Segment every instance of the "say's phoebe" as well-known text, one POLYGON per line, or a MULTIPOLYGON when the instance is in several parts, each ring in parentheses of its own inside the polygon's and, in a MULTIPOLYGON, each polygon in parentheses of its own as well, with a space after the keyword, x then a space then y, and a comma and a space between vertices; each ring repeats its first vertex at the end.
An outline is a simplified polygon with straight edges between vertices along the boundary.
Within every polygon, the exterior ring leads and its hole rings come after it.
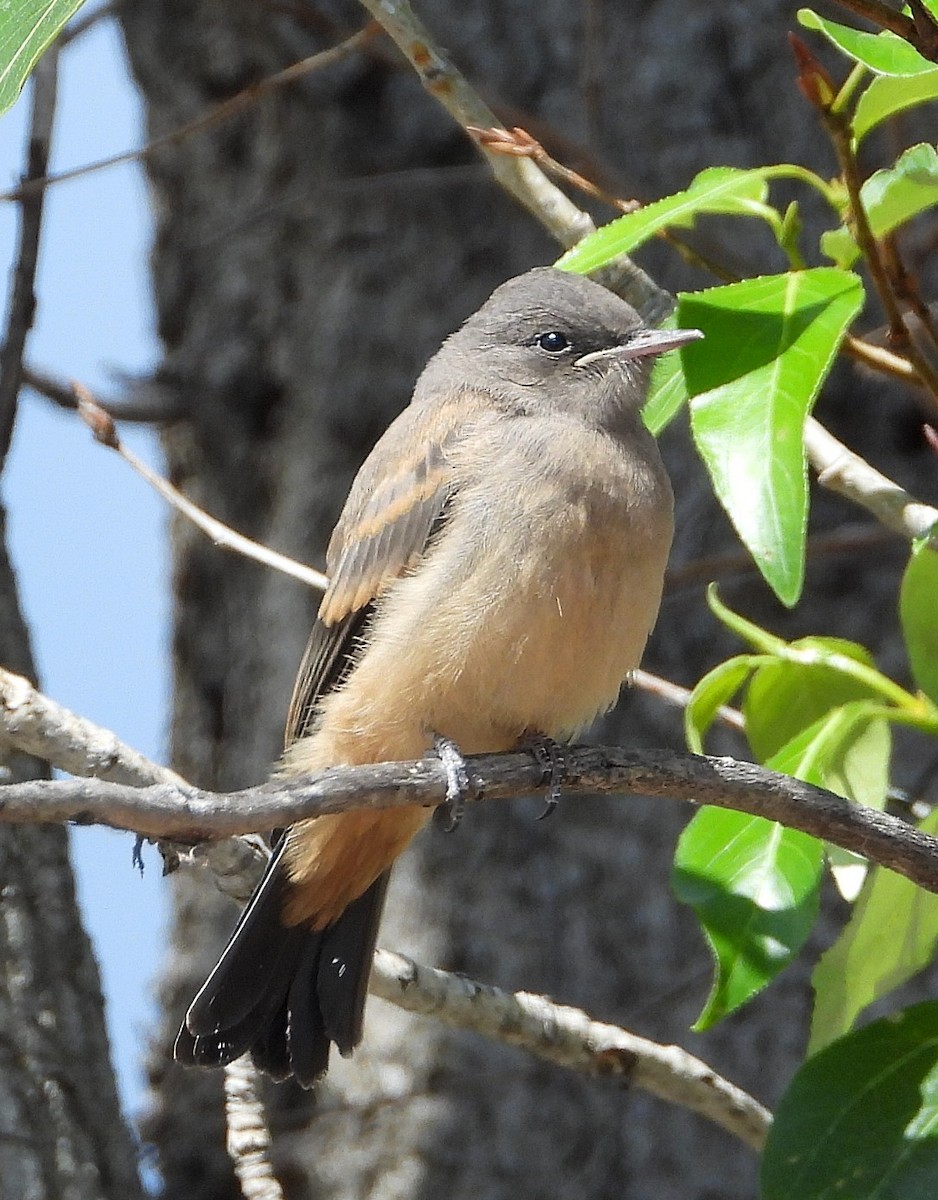
MULTIPOLYGON (((640 416, 653 356, 700 336, 696 330, 649 330, 626 302, 582 277, 543 267, 506 282, 445 342, 416 383, 412 401, 377 443, 354 482, 326 554, 331 577, 297 678, 288 718, 282 775, 312 774, 328 767, 421 758, 441 736, 467 754, 508 750, 527 734, 568 740, 614 703, 624 680, 637 665, 657 614, 672 534, 672 493, 659 453, 640 416)), ((250 1051, 260 1070, 310 1086, 326 1070, 331 1042, 346 1056, 360 1040, 366 989, 390 867, 431 814, 425 808, 401 807, 322 816, 295 824, 282 838, 221 959, 190 1006, 174 1048, 178 1061, 215 1067, 250 1051)))

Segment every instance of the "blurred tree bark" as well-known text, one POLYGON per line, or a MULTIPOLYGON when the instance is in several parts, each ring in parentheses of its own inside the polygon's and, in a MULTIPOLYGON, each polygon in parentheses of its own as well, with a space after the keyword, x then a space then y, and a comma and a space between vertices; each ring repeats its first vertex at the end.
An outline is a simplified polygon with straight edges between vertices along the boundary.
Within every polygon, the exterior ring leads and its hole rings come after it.
MULTIPOLYGON (((365 52, 268 95, 246 113, 163 149, 147 160, 158 215, 152 273, 165 352, 158 379, 185 416, 166 430, 164 444, 172 479, 198 502, 249 535, 317 565, 352 476, 367 450, 404 403, 419 369, 444 336, 504 278, 555 257, 557 247, 493 185, 468 144, 385 41, 378 39, 365 52)), ((506 987, 537 990, 658 1039, 681 1041, 772 1105, 802 1051, 809 993, 806 964, 790 970, 763 998, 704 1038, 687 1033, 708 987, 709 961, 693 922, 668 894, 668 866, 683 814, 654 803, 568 802, 551 821, 535 822, 541 801, 474 811, 455 836, 428 831, 398 867, 382 944, 506 987)), ((311 1097, 288 1084, 269 1091, 278 1170, 289 1197, 723 1197, 755 1194, 754 1157, 703 1122, 651 1100, 569 1074, 371 1001, 363 1047, 311 1097)), ((833 170, 830 156, 792 82, 785 38, 794 7, 776 0, 721 4, 480 0, 469 7, 425 0, 419 13, 506 122, 526 125, 562 158, 624 194, 648 197, 681 187, 704 165, 794 160, 833 170)), ((180 523, 174 528, 174 661, 173 766, 201 786, 234 789, 264 779, 277 756, 289 687, 317 601, 297 585, 220 551, 180 523)), ((231 95, 365 23, 353 0, 274 4, 245 0, 126 0, 119 10, 134 73, 146 99, 150 138, 169 133, 231 95)), ((154 1101, 147 1125, 171 1200, 218 1200, 238 1194, 223 1149, 220 1076, 172 1066, 170 1044, 185 1005, 215 957, 235 912, 200 874, 174 877, 175 919, 162 990, 164 1018, 149 1062, 154 1101)), ((895 668, 897 641, 883 605, 893 605, 901 545, 866 562, 837 556, 810 567, 808 603, 784 615, 746 572, 725 587, 729 599, 787 632, 829 631, 875 644, 895 668)), ((842 372, 826 412, 837 429, 912 487, 925 462, 909 451, 910 401, 872 405, 873 387, 842 372)), ((689 683, 728 648, 695 588, 668 596, 647 665, 689 683)), ((680 509, 675 565, 736 546, 678 429, 665 438, 680 509)), ((601 733, 640 744, 681 744, 679 717, 646 698, 631 695, 601 733)), ((665 287, 704 282, 658 251, 645 262, 665 287)), ((733 255, 772 264, 755 231, 749 243, 734 233, 733 255)), ((816 506, 818 527, 855 518, 840 501, 816 506)))
MULTIPOLYGON (((0 1159, 0 1200, 132 1200, 141 1194, 133 1138, 122 1119, 110 1059, 100 981, 94 957, 77 909, 66 828, 4 826, 0 831, 0 1159)), ((22 384, 22 357, 35 314, 35 267, 40 243, 42 200, 20 205, 17 260, 13 265, 0 359, 0 472, 6 463, 22 384)), ((8 556, 6 507, 0 503, 0 664, 35 681, 36 669, 13 566, 8 556)), ((25 175, 38 177, 45 173, 55 113, 57 67, 54 49, 38 66, 32 85, 30 127, 25 175)), ((0 738, 0 780, 11 783, 50 776, 48 764, 20 753, 0 738)))

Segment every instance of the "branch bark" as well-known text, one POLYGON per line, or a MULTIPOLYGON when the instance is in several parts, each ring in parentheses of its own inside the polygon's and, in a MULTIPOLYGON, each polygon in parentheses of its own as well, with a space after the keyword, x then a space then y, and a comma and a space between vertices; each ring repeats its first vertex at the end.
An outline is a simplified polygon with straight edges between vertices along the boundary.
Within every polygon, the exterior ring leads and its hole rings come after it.
POLYGON ((750 1095, 713 1071, 712 1067, 677 1046, 665 1046, 641 1037, 616 1026, 595 1021, 580 1009, 559 1005, 543 996, 522 992, 511 993, 452 973, 420 965, 403 956, 380 949, 376 952, 369 992, 412 1012, 438 1017, 451 1026, 471 1030, 496 1041, 522 1048, 549 1062, 599 1078, 614 1079, 627 1086, 639 1087, 665 1101, 696 1112, 717 1124, 757 1151, 762 1150, 771 1122, 771 1114, 750 1095))
MULTIPOLYGON (((360 808, 382 809, 400 805, 437 806, 445 800, 446 776, 440 760, 430 757, 417 761, 328 770, 314 777, 273 781, 237 792, 219 793, 164 782, 141 788, 98 780, 30 781, 0 787, 0 822, 99 824, 193 844, 292 824, 301 819, 360 808)), ((823 838, 902 874, 923 888, 938 892, 938 840, 887 813, 851 804, 832 793, 750 763, 724 758, 681 754, 664 750, 634 752, 611 747, 568 747, 564 791, 568 800, 577 795, 639 795, 681 800, 744 811, 823 838)), ((543 769, 528 752, 467 757, 470 776, 485 801, 506 800, 536 793, 543 785, 543 769)))

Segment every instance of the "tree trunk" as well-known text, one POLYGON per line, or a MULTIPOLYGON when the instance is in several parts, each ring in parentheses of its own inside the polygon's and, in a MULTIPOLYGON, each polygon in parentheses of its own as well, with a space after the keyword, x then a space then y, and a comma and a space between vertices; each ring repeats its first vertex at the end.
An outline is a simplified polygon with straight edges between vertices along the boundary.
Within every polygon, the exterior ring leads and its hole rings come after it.
MULTIPOLYGON (((161 150, 147 160, 159 211, 153 270, 165 357, 159 376, 187 416, 164 436, 171 477, 195 500, 249 535, 317 565, 356 466, 403 403, 425 358, 500 280, 557 255, 545 235, 496 188, 466 142, 384 41, 262 98, 251 110, 161 150)), ((501 986, 541 991, 658 1039, 681 1041, 770 1103, 780 1094, 803 1048, 808 968, 794 967, 763 999, 704 1038, 686 1032, 706 994, 710 964, 692 920, 668 894, 669 861, 684 814, 659 802, 569 801, 551 821, 535 822, 542 800, 473 811, 455 836, 429 830, 397 868, 381 943, 501 986)), ((752 1196, 756 1188, 753 1156, 698 1119, 608 1084, 587 1080, 372 1001, 363 1044, 351 1062, 338 1062, 314 1098, 287 1084, 270 1091, 277 1167, 290 1197, 752 1196)), ((468 7, 427 0, 420 14, 504 118, 557 142, 559 156, 603 175, 623 195, 653 196, 683 185, 704 165, 802 159, 828 170, 831 161, 794 86, 784 38, 792 9, 778 0, 718 5, 483 0, 468 7)), ((181 523, 174 531, 174 766, 198 785, 237 788, 263 779, 277 756, 289 687, 317 601, 295 584, 220 551, 181 523)), ((173 131, 208 108, 365 22, 352 2, 269 7, 252 0, 128 0, 120 11, 134 71, 147 100, 151 138, 173 131)), ((162 993, 166 1013, 150 1066, 156 1100, 146 1133, 157 1144, 168 1197, 189 1200, 236 1194, 222 1148, 219 1077, 171 1066, 170 1044, 184 1008, 231 927, 233 912, 201 875, 178 874, 172 951, 162 993)), ((811 570, 811 604, 785 616, 748 577, 728 590, 731 601, 789 631, 832 631, 877 642, 883 602, 894 594, 900 547, 865 577, 854 560, 811 570)), ((717 633, 697 590, 669 595, 649 656, 650 667, 690 683, 732 643, 717 633)), ((676 483, 680 524, 674 563, 736 546, 680 430, 664 441, 676 483)), ((681 744, 678 717, 641 697, 629 697, 614 729, 635 745, 681 744)), ((648 257, 662 284, 676 289, 691 276, 658 252, 648 257)), ((734 232, 733 253, 780 267, 755 231, 747 243, 734 232)), ((821 522, 850 518, 841 504, 820 505, 821 522)))
MULTIPOLYGON (((0 827, 0 1154, 0 1200, 131 1200, 140 1195, 135 1146, 121 1115, 109 1056, 100 983, 92 950, 79 919, 65 828, 0 827)), ((0 441, 0 472, 4 467, 13 432, 22 380, 22 358, 35 308, 34 279, 29 263, 39 244, 39 220, 27 219, 25 204, 20 212, 19 252, 11 280, 0 367, 3 396, 0 441)), ((6 668, 35 680, 35 664, 7 546, 6 509, 0 504, 0 661, 6 668)), ((42 176, 50 143, 55 104, 57 70, 54 49, 38 68, 32 83, 32 119, 27 171, 42 176)), ((6 784, 49 776, 48 764, 19 753, 0 739, 0 780, 6 784)))
MULTIPOLYGON (((134 1143, 121 1117, 110 1061, 99 978, 91 947, 79 919, 68 851, 68 834, 64 828, 4 826, 0 831, 0 1073, 0 1200, 131 1200, 140 1195, 134 1143)), ((19 674, 35 677, 27 631, 18 606, 16 582, 5 551, 5 513, 0 509, 0 661, 19 674)), ((48 775, 47 764, 0 748, 0 765, 11 783, 48 775)))

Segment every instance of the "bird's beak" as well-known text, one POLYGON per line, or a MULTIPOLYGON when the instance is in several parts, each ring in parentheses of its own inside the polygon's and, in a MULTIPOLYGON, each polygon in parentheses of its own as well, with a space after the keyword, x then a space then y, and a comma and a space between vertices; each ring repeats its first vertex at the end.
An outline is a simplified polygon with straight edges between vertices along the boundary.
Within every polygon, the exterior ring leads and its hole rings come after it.
POLYGON ((703 338, 702 331, 695 329, 657 329, 643 328, 631 335, 627 343, 588 353, 574 361, 575 366, 621 362, 657 355, 703 338))

